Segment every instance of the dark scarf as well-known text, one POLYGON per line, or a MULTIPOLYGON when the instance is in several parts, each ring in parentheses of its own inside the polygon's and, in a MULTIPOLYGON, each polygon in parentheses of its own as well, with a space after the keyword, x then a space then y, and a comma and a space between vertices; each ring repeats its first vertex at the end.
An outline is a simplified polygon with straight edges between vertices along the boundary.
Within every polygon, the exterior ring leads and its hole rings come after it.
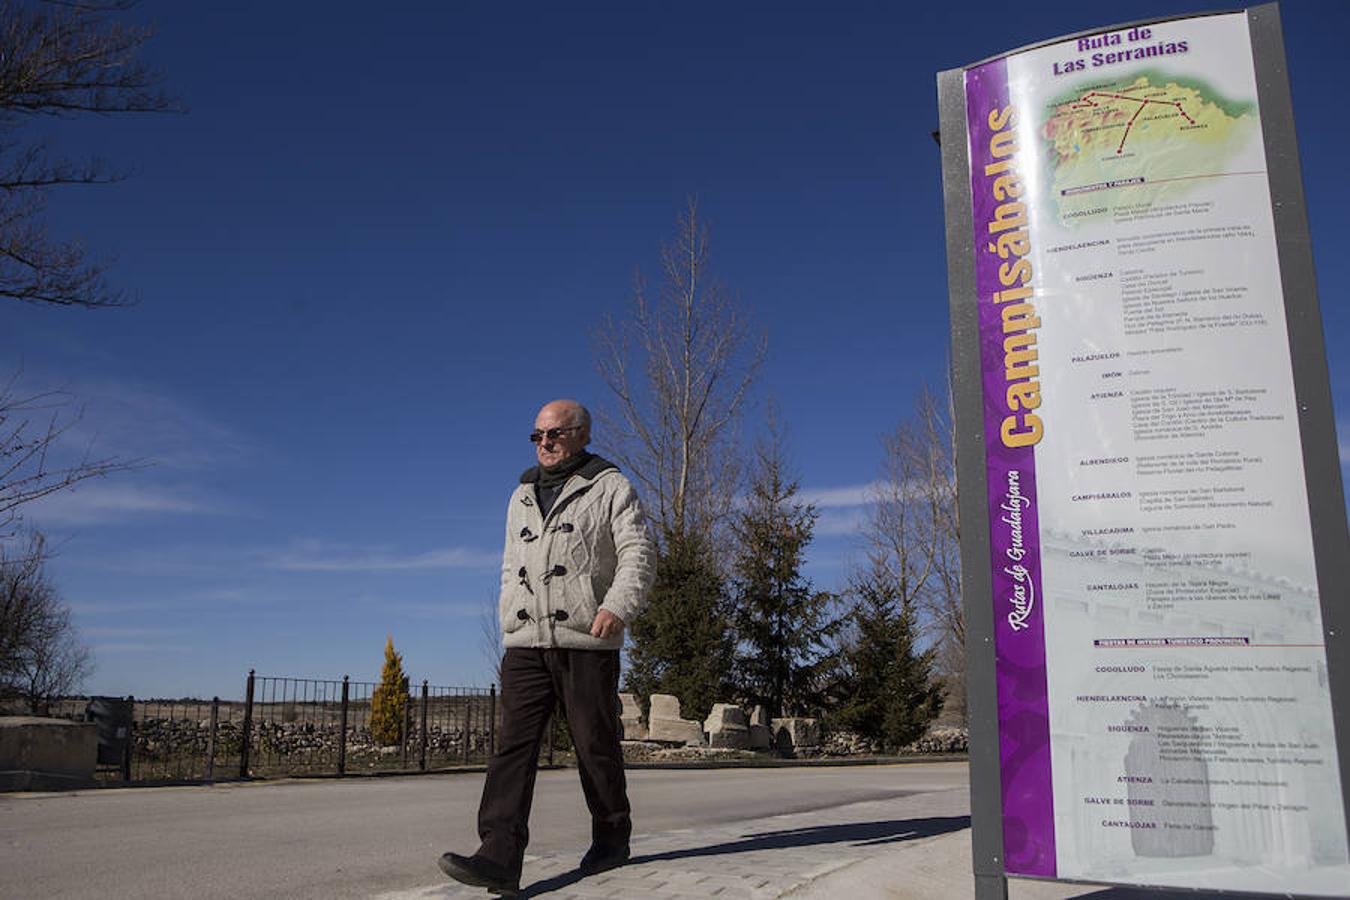
POLYGON ((552 466, 539 466, 535 467, 538 474, 537 485, 540 490, 549 490, 559 488, 566 482, 568 478, 593 458, 593 454, 583 451, 552 466))

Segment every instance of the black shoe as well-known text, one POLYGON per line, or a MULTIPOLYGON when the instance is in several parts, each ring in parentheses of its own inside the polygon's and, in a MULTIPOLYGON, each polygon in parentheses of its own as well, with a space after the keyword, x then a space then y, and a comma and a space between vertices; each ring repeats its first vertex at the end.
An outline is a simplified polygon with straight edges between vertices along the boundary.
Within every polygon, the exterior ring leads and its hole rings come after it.
POLYGON ((511 897, 519 893, 520 873, 511 871, 480 856, 466 856, 449 852, 442 855, 438 861, 438 865, 442 872, 451 878, 468 885, 482 887, 491 892, 511 897))
POLYGON ((598 874, 622 866, 630 860, 630 847, 627 843, 618 847, 604 847, 597 845, 592 845, 579 864, 579 871, 584 875, 588 876, 598 874))

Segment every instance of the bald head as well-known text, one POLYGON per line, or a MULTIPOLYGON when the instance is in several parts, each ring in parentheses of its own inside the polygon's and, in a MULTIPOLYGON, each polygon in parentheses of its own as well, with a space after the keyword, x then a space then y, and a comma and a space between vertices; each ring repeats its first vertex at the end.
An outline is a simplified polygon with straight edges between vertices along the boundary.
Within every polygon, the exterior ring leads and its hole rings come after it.
POLYGON ((543 433, 543 439, 536 444, 536 451, 540 464, 547 466, 555 465, 570 457, 581 453, 590 441, 591 416, 584 406, 574 400, 558 399, 545 404, 538 413, 535 422, 535 431, 543 433), (549 431, 558 429, 566 429, 555 438, 548 437, 549 431))
POLYGON ((589 439, 591 423, 591 417, 589 411, 580 403, 571 399, 557 399, 545 404, 540 411, 536 419, 547 416, 561 422, 565 426, 576 426, 581 428, 589 439))

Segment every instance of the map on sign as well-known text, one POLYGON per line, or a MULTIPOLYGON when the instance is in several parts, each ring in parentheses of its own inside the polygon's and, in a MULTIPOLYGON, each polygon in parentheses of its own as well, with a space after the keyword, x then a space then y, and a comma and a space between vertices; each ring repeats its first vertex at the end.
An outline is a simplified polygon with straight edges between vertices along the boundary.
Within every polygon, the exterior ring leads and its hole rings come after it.
POLYGON ((1195 180, 1227 174, 1222 163, 1257 133, 1255 104, 1227 101, 1202 82, 1170 80, 1153 72, 1139 72, 1118 80, 1090 84, 1053 102, 1041 134, 1051 146, 1049 183, 1062 222, 1068 224, 1107 216, 1118 206, 1149 204, 1184 193, 1195 180))

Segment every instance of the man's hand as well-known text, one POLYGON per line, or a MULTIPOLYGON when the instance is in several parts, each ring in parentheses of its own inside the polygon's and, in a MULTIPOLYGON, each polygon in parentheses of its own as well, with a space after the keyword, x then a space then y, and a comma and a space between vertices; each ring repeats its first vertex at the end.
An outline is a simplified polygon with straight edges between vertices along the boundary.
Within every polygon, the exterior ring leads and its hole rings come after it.
POLYGON ((590 632, 592 636, 602 639, 606 639, 622 635, 625 624, 622 619, 607 610, 601 609, 596 613, 590 632))

